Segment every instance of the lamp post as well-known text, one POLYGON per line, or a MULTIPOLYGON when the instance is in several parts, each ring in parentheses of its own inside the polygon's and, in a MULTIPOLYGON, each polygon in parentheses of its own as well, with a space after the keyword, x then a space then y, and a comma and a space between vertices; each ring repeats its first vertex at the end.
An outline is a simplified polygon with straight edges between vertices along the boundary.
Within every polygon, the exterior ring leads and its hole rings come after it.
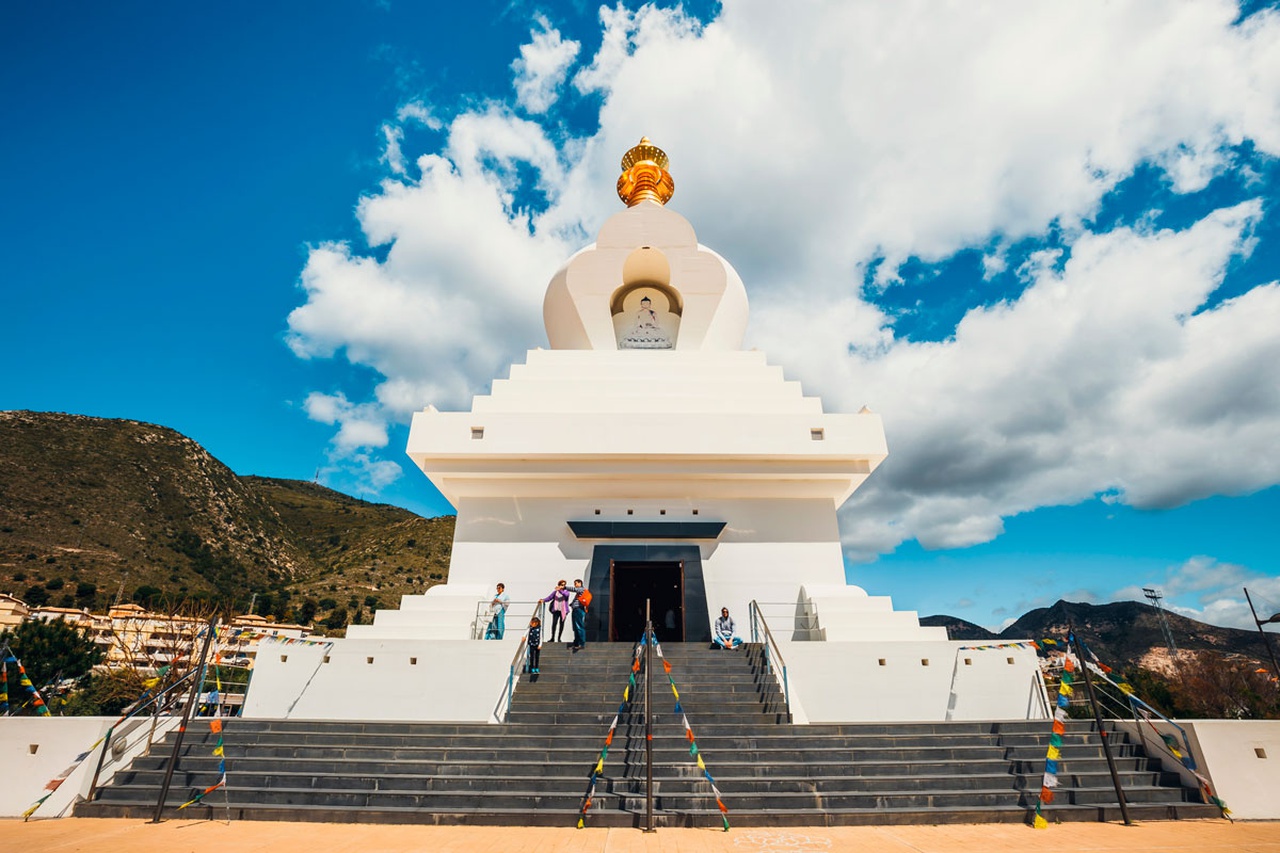
POLYGON ((1243 588, 1250 607, 1252 616, 1259 631, 1263 638, 1263 642, 1270 657, 1277 679, 1280 680, 1280 664, 1277 664, 1277 659, 1271 643, 1269 634, 1262 629, 1264 624, 1280 623, 1280 613, 1277 613, 1265 620, 1260 620, 1253 605, 1247 588, 1243 588))
POLYGON ((1143 588, 1143 594, 1150 601, 1157 611, 1158 617, 1174 669, 1176 674, 1178 670, 1177 648, 1170 628, 1167 622, 1164 610, 1160 603, 1164 596, 1159 589, 1149 588, 1143 588))

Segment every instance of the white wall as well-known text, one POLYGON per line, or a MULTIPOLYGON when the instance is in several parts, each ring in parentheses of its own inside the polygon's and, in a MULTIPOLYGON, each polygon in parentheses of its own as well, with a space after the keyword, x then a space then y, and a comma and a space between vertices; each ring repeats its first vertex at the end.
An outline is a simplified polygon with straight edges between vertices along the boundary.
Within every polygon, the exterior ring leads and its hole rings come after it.
POLYGON ((1048 706, 1033 649, 965 650, 966 643, 947 641, 852 642, 796 642, 777 639, 787 666, 793 717, 799 723, 1046 719, 1048 706))
MULTIPOLYGON (((8 717, 0 721, 0 817, 18 817, 46 793, 45 785, 68 768, 79 754, 88 750, 109 729, 117 717, 8 717)), ((107 784, 116 772, 145 751, 155 723, 154 736, 157 741, 181 720, 176 717, 137 717, 116 728, 99 777, 99 786, 107 784)), ((68 816, 73 805, 86 796, 103 747, 100 743, 58 787, 33 815, 31 819, 45 819, 68 816)))
POLYGON ((330 647, 274 644, 260 649, 243 711, 244 717, 271 718, 359 720, 492 721, 506 687, 510 663, 523 632, 512 625, 502 641, 394 639, 365 640, 353 639, 338 640, 330 647))
MULTIPOLYGON (((1254 820, 1280 820, 1280 721, 1178 720, 1179 725, 1186 729, 1200 773, 1209 779, 1215 794, 1225 801, 1235 819, 1254 820)), ((1148 753, 1160 757, 1165 770, 1180 772, 1186 785, 1198 784, 1180 763, 1157 746, 1151 746, 1148 753)), ((1176 736, 1181 749, 1183 741, 1175 728, 1166 723, 1156 722, 1157 730, 1176 736)), ((1119 721, 1120 727, 1137 737, 1133 721, 1119 721)), ((1149 728, 1144 725, 1144 733, 1149 742, 1154 739, 1149 728)))

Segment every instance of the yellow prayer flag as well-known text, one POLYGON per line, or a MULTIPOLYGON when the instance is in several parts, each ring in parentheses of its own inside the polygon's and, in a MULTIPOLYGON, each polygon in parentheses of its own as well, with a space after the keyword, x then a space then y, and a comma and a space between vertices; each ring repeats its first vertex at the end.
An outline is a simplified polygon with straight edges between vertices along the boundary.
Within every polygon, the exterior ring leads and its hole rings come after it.
POLYGON ((1048 828, 1048 824, 1044 817, 1038 814, 1034 816, 1033 827, 1036 829, 1044 829, 1048 828))
POLYGON ((1056 747, 1050 746, 1047 751, 1047 760, 1058 760, 1061 756, 1060 750, 1056 747))

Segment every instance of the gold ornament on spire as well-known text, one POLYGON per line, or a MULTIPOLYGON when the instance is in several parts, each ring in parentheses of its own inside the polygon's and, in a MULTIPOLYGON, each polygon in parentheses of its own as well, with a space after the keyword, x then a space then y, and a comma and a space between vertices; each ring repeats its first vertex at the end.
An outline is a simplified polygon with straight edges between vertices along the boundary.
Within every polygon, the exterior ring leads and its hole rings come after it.
POLYGON ((617 182, 617 191, 620 198, 629 208, 643 201, 651 201, 663 206, 674 194, 674 180, 667 170, 669 161, 663 150, 651 144, 647 137, 642 137, 639 144, 626 152, 621 161, 622 174, 617 182))

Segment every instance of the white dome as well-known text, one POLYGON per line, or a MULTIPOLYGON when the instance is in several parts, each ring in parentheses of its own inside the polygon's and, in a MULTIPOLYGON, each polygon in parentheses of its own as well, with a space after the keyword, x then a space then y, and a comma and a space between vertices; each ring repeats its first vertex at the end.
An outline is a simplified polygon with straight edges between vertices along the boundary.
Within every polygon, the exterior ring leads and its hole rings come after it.
POLYGON ((642 202, 610 217, 602 226, 595 243, 574 254, 553 276, 544 298, 544 320, 551 349, 628 349, 741 350, 749 313, 745 288, 733 267, 718 254, 698 244, 692 225, 680 215, 653 202, 642 202))

